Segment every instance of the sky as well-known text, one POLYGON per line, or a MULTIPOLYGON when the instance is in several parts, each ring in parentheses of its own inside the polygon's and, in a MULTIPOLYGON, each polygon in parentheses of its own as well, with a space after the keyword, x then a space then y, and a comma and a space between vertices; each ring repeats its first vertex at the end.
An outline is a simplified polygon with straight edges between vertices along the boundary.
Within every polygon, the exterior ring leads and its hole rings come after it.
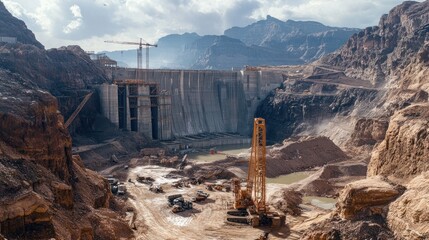
POLYGON ((51 48, 69 45, 79 45, 86 51, 118 50, 133 49, 130 45, 103 43, 107 40, 137 42, 141 37, 148 43, 154 44, 160 38, 166 35, 176 33, 195 32, 201 35, 211 34, 220 35, 227 29, 234 26, 242 27, 263 19, 270 15, 281 20, 308 20, 317 21, 329 26, 362 28, 377 25, 380 17, 402 1, 397 0, 255 0, 2 0, 8 10, 16 17, 24 21, 29 29, 33 31, 39 41, 47 48, 51 48))

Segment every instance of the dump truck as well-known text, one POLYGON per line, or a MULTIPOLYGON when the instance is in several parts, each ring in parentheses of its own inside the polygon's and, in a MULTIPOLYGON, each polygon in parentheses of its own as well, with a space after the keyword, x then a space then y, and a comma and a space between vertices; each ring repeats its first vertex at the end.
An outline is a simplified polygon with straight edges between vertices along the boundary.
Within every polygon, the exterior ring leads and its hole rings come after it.
POLYGON ((182 196, 182 194, 173 194, 175 195, 171 195, 167 196, 168 204, 170 207, 174 205, 174 200, 178 198, 181 198, 182 196))
POLYGON ((182 197, 174 199, 174 204, 172 210, 173 213, 183 212, 181 211, 189 210, 193 208, 192 202, 184 200, 184 199, 185 198, 182 197))

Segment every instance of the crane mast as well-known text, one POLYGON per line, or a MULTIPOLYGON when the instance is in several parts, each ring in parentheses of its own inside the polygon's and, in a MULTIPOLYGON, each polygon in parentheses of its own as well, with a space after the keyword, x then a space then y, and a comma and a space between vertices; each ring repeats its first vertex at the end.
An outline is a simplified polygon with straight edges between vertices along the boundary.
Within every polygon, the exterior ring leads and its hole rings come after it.
POLYGON ((159 47, 157 46, 159 45, 155 44, 144 43, 142 38, 141 37, 139 42, 134 42, 118 41, 114 41, 108 40, 103 42, 110 43, 124 44, 131 45, 138 45, 137 54, 137 68, 140 69, 142 68, 142 52, 143 46, 146 46, 146 69, 149 69, 149 47, 159 47))
POLYGON ((247 190, 251 195, 257 212, 266 212, 267 208, 266 203, 266 138, 265 119, 261 118, 254 118, 254 125, 252 142, 251 155, 249 163, 248 177, 247 184, 247 190))
POLYGON ((241 189, 240 182, 237 180, 233 181, 235 197, 235 202, 234 204, 236 209, 240 209, 251 208, 253 212, 264 213, 268 210, 266 204, 266 137, 265 120, 262 118, 255 118, 254 121, 253 135, 252 139, 251 154, 249 160, 247 180, 245 189, 241 189))
POLYGON ((231 222, 244 223, 251 224, 254 228, 263 225, 269 225, 272 227, 282 227, 285 223, 286 216, 275 211, 270 211, 266 201, 266 130, 265 119, 261 118, 254 118, 254 124, 251 151, 249 161, 248 172, 246 184, 245 188, 241 186, 241 180, 234 178, 231 182, 235 199, 234 202, 234 206, 235 210, 227 212, 227 220, 231 222))

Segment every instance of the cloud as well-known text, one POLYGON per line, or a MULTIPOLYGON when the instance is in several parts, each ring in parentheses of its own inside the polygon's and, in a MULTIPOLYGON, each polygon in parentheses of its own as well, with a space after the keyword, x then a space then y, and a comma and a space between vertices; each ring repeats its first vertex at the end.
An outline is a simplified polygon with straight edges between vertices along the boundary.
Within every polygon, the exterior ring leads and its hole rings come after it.
POLYGON ((244 26, 270 15, 285 21, 289 19, 298 20, 314 20, 330 26, 341 26, 362 28, 377 24, 381 15, 388 12, 395 5, 400 4, 402 0, 300 0, 156 0, 66 0, 2 0, 12 14, 25 21, 27 25, 35 34, 38 39, 47 47, 58 47, 62 45, 73 44, 81 45, 86 50, 127 49, 131 46, 123 45, 105 44, 103 40, 136 41, 141 37, 150 43, 155 43, 160 37, 173 33, 196 32, 201 35, 206 34, 221 34, 228 28, 235 26, 244 26))
POLYGON ((68 34, 79 29, 79 28, 82 24, 82 16, 81 11, 79 6, 75 4, 70 7, 70 10, 72 14, 74 17, 74 19, 70 21, 70 23, 66 26, 64 27, 63 32, 67 34, 68 34))

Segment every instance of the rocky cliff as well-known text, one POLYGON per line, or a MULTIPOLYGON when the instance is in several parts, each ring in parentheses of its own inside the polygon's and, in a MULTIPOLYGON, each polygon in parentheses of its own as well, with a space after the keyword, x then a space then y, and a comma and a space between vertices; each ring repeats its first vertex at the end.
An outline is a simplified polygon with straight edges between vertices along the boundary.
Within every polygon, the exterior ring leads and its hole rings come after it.
POLYGON ((7 10, 2 2, 0 2, 0 37, 9 37, 16 38, 17 42, 34 45, 38 48, 44 49, 44 47, 41 43, 37 41, 33 33, 29 30, 27 28, 24 22, 12 16, 7 10))
POLYGON ((427 74, 429 70, 428 53, 429 25, 429 1, 415 2, 407 1, 396 7, 382 17, 378 26, 368 28, 352 37, 339 51, 324 58, 320 62, 344 72, 347 76, 362 80, 368 80, 380 91, 379 98, 374 99, 375 104, 368 109, 368 118, 361 118, 356 121, 355 132, 351 135, 353 144, 358 145, 376 143, 368 166, 367 179, 347 185, 340 196, 335 216, 325 222, 309 230, 305 235, 306 239, 329 239, 335 233, 334 239, 365 239, 365 233, 371 233, 377 239, 425 239, 429 237, 427 204, 428 168, 428 141, 427 137, 428 115, 428 87, 429 79, 427 74), (349 235, 356 224, 368 224, 366 232, 358 230, 358 235, 349 235))
POLYGON ((391 176, 402 179, 409 179, 421 173, 429 170, 429 165, 427 161, 429 154, 429 136, 428 132, 429 118, 429 104, 423 104, 421 105, 413 105, 397 112, 391 117, 388 130, 384 139, 381 143, 373 152, 371 160, 368 169, 368 176, 377 175, 391 176))
MULTIPOLYGON (((104 75, 97 75, 98 71, 89 60, 81 49, 74 47, 47 51, 34 45, 19 42, 14 44, 1 43, 0 68, 0 228, 1 238, 14 239, 109 239, 132 238, 132 232, 119 213, 121 206, 111 195, 107 181, 96 173, 84 168, 79 156, 72 156, 71 149, 72 142, 68 131, 64 126, 64 121, 57 100, 50 92, 60 97, 72 99, 79 89, 88 87, 91 82, 104 81, 104 75), (113 211, 113 206, 117 212, 113 211)), ((15 25, 8 14, 1 14, 0 22, 12 21, 10 27, 16 27, 9 33, 18 32, 28 36, 32 36, 23 24, 15 25)), ((0 11, 6 11, 1 3, 0 11)), ((75 99, 76 106, 79 99, 75 99)))
POLYGON ((342 48, 334 54, 325 57, 322 61, 324 63, 344 68, 349 76, 369 80, 376 85, 391 87, 417 88, 424 83, 425 78, 424 75, 428 70, 424 66, 428 61, 428 45, 427 41, 429 28, 427 26, 429 23, 429 3, 425 1, 421 3, 411 1, 407 1, 402 4, 394 8, 387 14, 382 16, 378 26, 370 27, 352 36, 342 48))

